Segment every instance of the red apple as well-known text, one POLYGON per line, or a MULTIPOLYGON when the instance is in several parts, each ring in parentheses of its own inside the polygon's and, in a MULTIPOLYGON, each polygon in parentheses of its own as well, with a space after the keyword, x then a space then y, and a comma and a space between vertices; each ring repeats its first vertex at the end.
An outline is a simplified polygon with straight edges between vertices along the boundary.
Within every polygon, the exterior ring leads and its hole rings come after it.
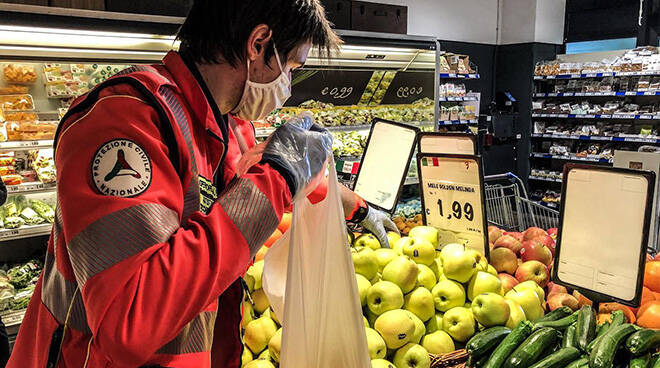
POLYGON ((558 229, 556 228, 549 228, 547 231, 548 235, 549 235, 554 239, 556 239, 558 233, 558 229))
POLYGON ((541 235, 547 235, 546 231, 540 228, 536 227, 529 227, 523 234, 523 240, 531 240, 541 235))
POLYGON ((522 243, 522 247, 519 253, 523 261, 526 262, 532 260, 536 260, 542 262, 545 266, 549 265, 552 261, 552 254, 550 250, 542 243, 536 240, 529 240, 522 243))
POLYGON ((555 293, 548 296, 547 303, 549 310, 552 311, 559 308, 563 306, 567 306, 575 312, 578 308, 579 303, 577 299, 573 296, 569 294, 565 293, 555 293))
POLYGON ((497 248, 501 247, 510 249, 513 253, 518 254, 518 253, 522 247, 522 245, 519 240, 518 240, 514 237, 510 235, 505 235, 501 237, 494 243, 494 248, 497 248))
POLYGON ((551 251, 553 258, 555 255, 555 249, 556 243, 554 239, 549 235, 544 235, 537 237, 532 240, 536 240, 544 244, 551 251))
POLYGON ((519 283, 517 279, 510 275, 506 273, 500 273, 496 276, 500 279, 502 286, 502 287, 504 294, 505 294, 515 286, 519 283))
POLYGON ((519 266, 515 274, 516 279, 520 282, 531 280, 536 282, 540 287, 545 287, 549 281, 550 278, 547 267, 542 263, 535 260, 525 262, 519 266))
POLYGON ((501 247, 493 249, 490 253, 490 263, 495 269, 498 273, 503 272, 513 275, 518 267, 517 258, 516 254, 508 248, 501 247))
POLYGON ((493 243, 499 239, 503 234, 502 230, 494 226, 489 226, 488 229, 488 236, 489 242, 493 243))
POLYGON ((512 236, 518 240, 518 241, 522 242, 523 238, 523 234, 519 232, 504 232, 503 235, 508 235, 512 236))
POLYGON ((567 294, 568 292, 566 288, 560 285, 556 284, 552 282, 547 283, 548 294, 547 292, 548 297, 553 294, 558 293, 565 293, 567 294))

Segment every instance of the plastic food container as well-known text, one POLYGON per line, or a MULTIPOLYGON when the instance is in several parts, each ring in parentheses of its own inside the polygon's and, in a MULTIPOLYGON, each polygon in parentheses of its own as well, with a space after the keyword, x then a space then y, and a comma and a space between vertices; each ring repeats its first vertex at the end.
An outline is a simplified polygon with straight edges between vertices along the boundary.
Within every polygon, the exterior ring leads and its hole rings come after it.
POLYGON ((28 92, 28 87, 24 85, 21 85, 11 84, 4 87, 0 87, 0 95, 8 95, 27 94, 28 92))
POLYGON ((9 83, 24 84, 34 84, 37 80, 37 74, 35 70, 34 66, 21 64, 8 64, 3 67, 3 74, 5 81, 9 83))
POLYGON ((0 96, 0 107, 6 111, 21 110, 34 110, 34 104, 32 96, 28 94, 22 94, 20 95, 4 95, 0 96))

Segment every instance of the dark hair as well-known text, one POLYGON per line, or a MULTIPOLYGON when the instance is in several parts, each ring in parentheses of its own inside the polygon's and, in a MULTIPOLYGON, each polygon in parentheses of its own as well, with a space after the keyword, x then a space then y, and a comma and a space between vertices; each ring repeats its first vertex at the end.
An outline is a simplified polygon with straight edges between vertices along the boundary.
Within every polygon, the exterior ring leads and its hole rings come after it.
MULTIPOLYGON (((332 29, 325 15, 325 11, 319 0, 195 0, 189 13, 177 36, 182 46, 197 63, 218 63, 223 60, 234 66, 245 59, 245 45, 253 29, 260 24, 267 24, 272 31, 271 43, 274 41, 279 53, 287 55, 300 43, 309 41, 326 55, 341 44, 340 38, 332 29)), ((266 47, 265 60, 270 60, 274 53, 273 47, 266 47)))

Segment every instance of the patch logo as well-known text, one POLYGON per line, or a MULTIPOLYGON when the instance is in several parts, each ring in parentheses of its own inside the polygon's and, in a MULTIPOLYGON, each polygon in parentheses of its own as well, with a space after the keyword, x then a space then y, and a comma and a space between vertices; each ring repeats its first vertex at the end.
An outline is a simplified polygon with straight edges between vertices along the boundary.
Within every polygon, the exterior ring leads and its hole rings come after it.
POLYGON ((91 164, 91 173, 96 189, 102 194, 110 196, 123 197, 134 197, 146 191, 150 185, 152 177, 152 165, 149 157, 142 147, 133 141, 126 139, 116 139, 105 143, 97 150, 91 164))

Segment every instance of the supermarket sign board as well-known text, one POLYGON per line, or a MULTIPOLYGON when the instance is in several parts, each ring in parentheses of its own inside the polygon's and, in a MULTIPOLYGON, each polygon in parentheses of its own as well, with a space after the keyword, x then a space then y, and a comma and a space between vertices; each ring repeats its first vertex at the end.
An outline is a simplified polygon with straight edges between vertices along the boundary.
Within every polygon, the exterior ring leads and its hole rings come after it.
POLYGON ((440 244, 455 243, 462 243, 468 248, 474 249, 488 257, 489 251, 487 236, 487 223, 485 205, 482 162, 480 156, 472 155, 420 153, 417 155, 420 184, 420 194, 422 199, 424 224, 440 229, 440 244))
POLYGON ((652 201, 654 196, 655 172, 579 164, 567 164, 564 168, 560 222, 553 273, 553 281, 578 290, 596 302, 612 300, 635 307, 639 305, 642 293, 644 268, 651 219, 652 201))
POLYGON ((292 76, 292 95, 285 104, 285 106, 297 106, 303 102, 312 99, 340 106, 355 105, 358 103, 373 73, 372 71, 339 70, 303 69, 295 72, 292 76))
POLYGON ((399 71, 395 75, 382 100, 381 104, 408 104, 423 98, 434 99, 434 77, 433 72, 411 71, 399 71))

